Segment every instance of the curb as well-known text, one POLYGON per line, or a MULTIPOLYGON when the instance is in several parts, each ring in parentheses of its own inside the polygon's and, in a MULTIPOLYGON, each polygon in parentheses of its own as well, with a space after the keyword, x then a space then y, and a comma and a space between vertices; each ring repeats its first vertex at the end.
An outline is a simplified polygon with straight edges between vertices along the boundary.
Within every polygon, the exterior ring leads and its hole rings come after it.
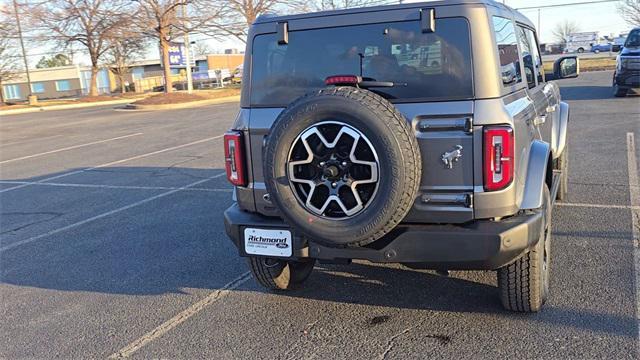
POLYGON ((232 96, 224 97, 214 99, 200 100, 183 103, 169 104, 147 105, 134 104, 132 103, 125 106, 124 110, 136 110, 153 111, 157 110, 180 109, 187 108, 196 107, 215 104, 229 102, 234 102, 240 100, 240 95, 236 95, 232 96))
POLYGON ((0 116, 27 113, 45 111, 64 110, 66 109, 83 108, 100 106, 124 104, 129 103, 139 99, 122 99, 120 100, 116 100, 97 102, 92 102, 72 104, 66 104, 36 107, 23 108, 10 110, 4 110, 0 111, 0 116))

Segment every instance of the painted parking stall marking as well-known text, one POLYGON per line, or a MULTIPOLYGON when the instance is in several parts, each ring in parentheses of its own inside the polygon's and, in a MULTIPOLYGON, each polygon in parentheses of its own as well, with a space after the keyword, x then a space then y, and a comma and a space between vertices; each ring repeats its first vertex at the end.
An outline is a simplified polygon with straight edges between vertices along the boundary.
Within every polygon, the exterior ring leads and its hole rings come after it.
POLYGON ((627 155, 628 167, 629 185, 630 201, 632 208, 631 212, 632 216, 633 253, 634 266, 635 284, 636 322, 638 331, 637 336, 638 355, 640 356, 640 273, 640 249, 639 245, 640 239, 640 182, 638 178, 638 173, 635 141, 634 134, 630 132, 627 135, 627 155))
MULTIPOLYGON (((223 137, 223 135, 216 136, 195 141, 188 143, 167 148, 147 153, 124 159, 106 163, 95 166, 50 177, 37 181, 37 183, 41 183, 46 182, 64 177, 82 173, 87 171, 119 164, 134 160, 135 160, 154 155, 175 150, 194 145, 218 139, 223 137)), ((31 185, 31 183, 27 184, 23 184, 1 190, 0 193, 2 193, 18 189, 31 185)))
POLYGON ((168 191, 162 193, 122 207, 103 213, 81 221, 59 228, 49 231, 49 232, 16 242, 6 246, 0 247, 0 253, 10 250, 14 248, 34 242, 47 237, 70 229, 75 228, 88 223, 135 207, 136 207, 154 200, 162 198, 183 190, 190 188, 208 181, 225 175, 227 173, 221 173, 216 175, 197 181, 176 189, 168 191))
POLYGON ((201 300, 195 303, 189 307, 134 341, 117 352, 109 356, 109 359, 127 358, 150 342, 162 336, 174 328, 190 318, 200 312, 208 306, 220 300, 232 291, 251 279, 250 272, 244 272, 221 288, 211 293, 201 300))
POLYGON ((80 148, 93 145, 100 144, 112 141, 119 140, 136 136, 142 135, 144 133, 136 133, 112 138, 81 144, 67 147, 40 153, 21 157, 2 161, 0 161, 0 164, 3 164, 23 160, 25 160, 37 157, 56 153, 80 148))

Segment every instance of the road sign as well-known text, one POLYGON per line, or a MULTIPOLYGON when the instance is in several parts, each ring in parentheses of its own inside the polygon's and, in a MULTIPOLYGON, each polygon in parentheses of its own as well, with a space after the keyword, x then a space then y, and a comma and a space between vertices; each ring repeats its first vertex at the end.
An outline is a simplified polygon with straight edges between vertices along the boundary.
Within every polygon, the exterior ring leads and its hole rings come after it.
POLYGON ((168 48, 169 62, 170 66, 186 66, 186 62, 184 44, 180 43, 170 43, 168 48))

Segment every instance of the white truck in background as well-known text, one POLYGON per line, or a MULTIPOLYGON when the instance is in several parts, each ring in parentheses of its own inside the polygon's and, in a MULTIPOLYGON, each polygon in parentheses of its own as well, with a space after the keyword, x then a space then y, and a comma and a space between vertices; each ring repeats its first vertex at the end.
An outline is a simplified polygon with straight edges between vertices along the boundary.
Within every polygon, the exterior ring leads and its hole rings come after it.
POLYGON ((573 52, 581 53, 590 51, 592 45, 599 43, 599 32, 581 32, 577 33, 573 33, 568 35, 566 39, 567 40, 564 51, 566 53, 575 53, 573 52))

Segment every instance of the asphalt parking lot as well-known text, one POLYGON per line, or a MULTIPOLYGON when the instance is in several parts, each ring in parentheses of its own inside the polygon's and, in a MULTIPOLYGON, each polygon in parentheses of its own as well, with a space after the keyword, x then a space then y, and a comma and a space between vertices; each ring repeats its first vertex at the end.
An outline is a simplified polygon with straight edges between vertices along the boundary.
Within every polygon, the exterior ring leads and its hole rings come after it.
POLYGON ((638 196, 637 173, 640 131, 640 97, 612 98, 609 72, 594 72, 561 82, 563 98, 571 104, 569 203, 555 208, 553 224, 552 296, 542 313, 527 315, 509 313, 500 308, 494 272, 453 272, 450 277, 437 276, 434 272, 411 270, 401 266, 360 263, 349 265, 319 265, 303 289, 281 295, 264 291, 248 275, 248 269, 224 234, 222 211, 231 204, 231 188, 224 176, 221 134, 230 126, 237 110, 237 103, 159 112, 126 112, 104 107, 3 116, 0 122, 0 291, 3 312, 0 318, 0 358, 275 358, 282 359, 315 358, 365 359, 376 358, 567 358, 638 359, 637 235, 640 228, 638 196))

